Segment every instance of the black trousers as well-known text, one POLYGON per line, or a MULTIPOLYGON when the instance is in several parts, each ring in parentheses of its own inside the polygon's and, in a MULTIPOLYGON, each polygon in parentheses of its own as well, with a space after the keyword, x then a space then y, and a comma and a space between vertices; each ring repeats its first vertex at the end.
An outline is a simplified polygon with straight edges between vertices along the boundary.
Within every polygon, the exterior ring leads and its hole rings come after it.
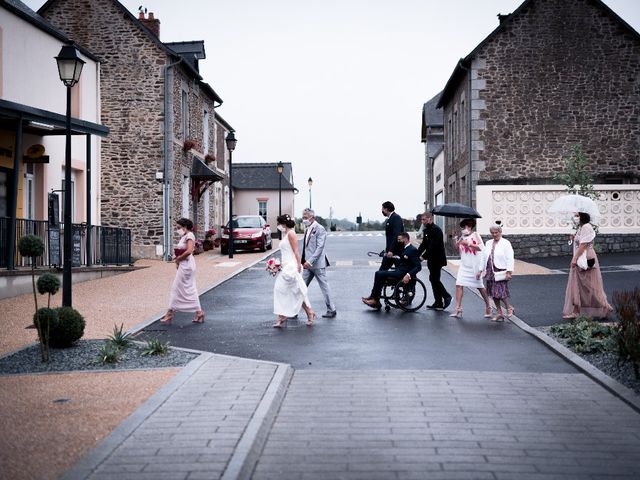
POLYGON ((387 279, 391 278, 396 279, 396 283, 400 281, 407 273, 396 270, 379 270, 375 272, 374 280, 374 284, 371 292, 371 296, 377 300, 379 300, 381 296, 382 290, 387 279))
POLYGON ((450 296, 446 290, 440 279, 442 266, 434 266, 428 265, 429 273, 429 281, 432 287, 433 292, 434 296, 435 304, 443 305, 443 299, 450 296))

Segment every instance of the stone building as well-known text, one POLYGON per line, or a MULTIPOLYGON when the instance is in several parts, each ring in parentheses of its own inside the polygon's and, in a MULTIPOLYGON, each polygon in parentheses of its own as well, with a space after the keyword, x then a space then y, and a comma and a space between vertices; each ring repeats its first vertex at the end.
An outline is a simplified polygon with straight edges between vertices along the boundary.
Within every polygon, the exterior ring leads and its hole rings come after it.
POLYGON ((499 219, 521 255, 546 255, 567 252, 566 237, 569 227, 566 221, 548 216, 546 210, 550 202, 565 191, 553 177, 563 169, 563 159, 574 144, 581 144, 588 158, 600 198, 598 202, 602 217, 600 225, 601 245, 604 251, 640 250, 640 76, 640 35, 600 0, 525 0, 511 15, 499 15, 499 25, 468 55, 460 60, 446 84, 438 105, 444 112, 445 152, 445 196, 447 202, 459 202, 474 205, 483 216, 478 225, 480 233, 487 234, 490 223, 499 219))
POLYGON ((37 12, 74 40, 92 50, 102 61, 100 74, 101 122, 110 128, 110 137, 102 142, 101 211, 103 224, 130 228, 133 233, 133 255, 140 257, 168 256, 172 250, 174 222, 182 216, 193 218, 199 231, 224 223, 224 183, 228 173, 226 151, 219 145, 230 125, 216 120, 216 109, 223 101, 199 73, 199 62, 205 58, 204 41, 164 43, 160 40, 160 21, 151 13, 140 12, 137 18, 116 0, 49 0, 37 12))
POLYGON ((441 187, 443 172, 443 163, 439 157, 443 157, 444 135, 443 113, 442 109, 437 108, 442 92, 440 92, 423 105, 422 112, 421 141, 424 145, 425 149, 425 210, 429 210, 439 204, 443 203, 443 191, 441 187))

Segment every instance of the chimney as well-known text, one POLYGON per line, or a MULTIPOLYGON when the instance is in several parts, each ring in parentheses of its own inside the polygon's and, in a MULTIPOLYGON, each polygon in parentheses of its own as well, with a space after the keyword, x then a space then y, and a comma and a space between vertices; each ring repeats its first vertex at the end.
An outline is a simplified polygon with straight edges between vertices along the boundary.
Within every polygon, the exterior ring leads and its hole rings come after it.
POLYGON ((140 10, 138 20, 159 38, 160 34, 160 21, 154 17, 153 11, 148 13, 148 18, 145 18, 145 15, 143 11, 140 10))
POLYGON ((498 14, 499 23, 500 25, 508 19, 511 15, 512 14, 498 14))

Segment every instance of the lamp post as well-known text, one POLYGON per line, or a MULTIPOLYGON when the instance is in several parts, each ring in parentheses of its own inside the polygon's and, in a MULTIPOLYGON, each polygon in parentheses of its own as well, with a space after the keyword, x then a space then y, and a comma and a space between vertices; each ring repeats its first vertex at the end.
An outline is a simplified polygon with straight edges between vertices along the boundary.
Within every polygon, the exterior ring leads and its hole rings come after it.
POLYGON ((232 188, 232 153, 236 146, 237 141, 233 130, 228 132, 226 139, 226 145, 229 152, 229 226, 228 231, 229 235, 228 242, 228 247, 229 259, 233 258, 233 248, 234 244, 233 235, 233 224, 232 220, 233 216, 233 207, 232 203, 233 199, 232 188))
POLYGON ((312 209, 312 203, 311 188, 313 184, 313 181, 311 177, 310 176, 308 180, 309 190, 309 209, 312 209))
MULTIPOLYGON (((276 169, 279 176, 279 190, 278 188, 279 196, 279 201, 278 216, 282 215, 281 207, 282 207, 281 197, 282 189, 282 176, 284 168, 283 164, 280 160, 277 165, 276 169)), ((278 237, 281 241, 282 237, 282 233, 279 229, 278 232, 278 237)))
POLYGON ((71 88, 79 81, 84 62, 73 45, 64 45, 56 58, 60 79, 66 87, 66 134, 65 157, 64 200, 64 228, 62 306, 72 307, 72 259, 73 237, 72 228, 71 156, 71 88))

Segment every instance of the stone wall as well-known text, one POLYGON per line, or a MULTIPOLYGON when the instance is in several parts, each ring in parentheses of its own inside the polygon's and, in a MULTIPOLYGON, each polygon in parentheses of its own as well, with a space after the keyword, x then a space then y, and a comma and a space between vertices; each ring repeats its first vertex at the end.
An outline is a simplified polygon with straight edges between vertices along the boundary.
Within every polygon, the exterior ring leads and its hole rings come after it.
MULTIPOLYGON (((553 234, 543 235, 510 235, 503 237, 510 241, 514 249, 515 257, 519 259, 561 256, 568 256, 572 254, 572 246, 568 244, 568 235, 564 234, 553 234)), ((595 245, 596 250, 599 254, 608 253, 636 253, 640 252, 640 234, 600 234, 596 236, 595 245)), ((482 236, 485 243, 490 237, 488 236, 482 236)))
POLYGON ((486 164, 479 180, 503 182, 518 179, 550 179, 563 168, 562 159, 568 152, 571 145, 581 142, 591 164, 591 170, 597 177, 640 178, 640 79, 640 39, 591 0, 546 0, 530 2, 527 7, 505 23, 504 29, 478 50, 477 58, 484 60, 484 68, 479 69, 478 76, 480 98, 486 105, 479 119, 484 121, 478 132, 483 145, 482 159, 486 164))
POLYGON ((101 225, 131 228, 133 235, 133 256, 154 256, 156 244, 162 243, 162 195, 161 184, 155 180, 155 172, 162 169, 163 155, 163 105, 164 91, 163 68, 166 61, 166 54, 112 2, 103 0, 97 1, 67 0, 51 2, 44 13, 46 19, 101 59, 100 91, 101 95, 101 123, 110 128, 110 135, 101 141, 101 174, 100 183, 101 225))

